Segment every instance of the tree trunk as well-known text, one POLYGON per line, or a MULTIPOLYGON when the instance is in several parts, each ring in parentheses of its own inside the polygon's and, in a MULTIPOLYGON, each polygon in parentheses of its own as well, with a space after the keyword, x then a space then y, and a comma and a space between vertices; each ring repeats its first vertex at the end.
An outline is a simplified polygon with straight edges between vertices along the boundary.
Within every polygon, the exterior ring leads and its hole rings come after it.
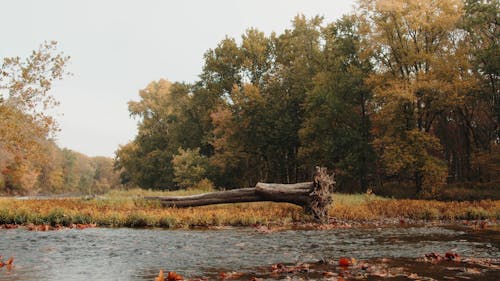
POLYGON ((418 171, 414 172, 415 182, 417 194, 421 194, 423 190, 423 176, 422 172, 418 171))
POLYGON ((317 167, 313 182, 308 182, 292 184, 281 184, 257 183, 255 188, 246 188, 188 196, 148 197, 144 199, 153 200, 160 200, 163 206, 168 207, 191 207, 216 204, 234 203, 267 201, 276 202, 285 202, 294 204, 303 207, 306 213, 313 215, 314 219, 321 222, 326 222, 328 218, 328 209, 332 202, 332 195, 335 184, 334 175, 328 175, 326 169, 317 167))

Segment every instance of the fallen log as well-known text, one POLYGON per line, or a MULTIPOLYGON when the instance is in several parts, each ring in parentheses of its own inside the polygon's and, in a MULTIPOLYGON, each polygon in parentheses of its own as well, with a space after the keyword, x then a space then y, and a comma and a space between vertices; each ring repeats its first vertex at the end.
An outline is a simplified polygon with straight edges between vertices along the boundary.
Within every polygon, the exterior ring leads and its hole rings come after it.
POLYGON ((260 183, 256 184, 255 188, 245 188, 222 191, 189 196, 162 196, 144 197, 148 200, 159 200, 164 207, 178 207, 178 208, 231 203, 256 202, 266 201, 291 203, 303 207, 306 213, 313 215, 314 219, 321 222, 325 222, 328 218, 328 209, 333 201, 332 196, 335 184, 334 175, 328 175, 326 168, 317 168, 312 182, 307 182, 292 184, 260 183))

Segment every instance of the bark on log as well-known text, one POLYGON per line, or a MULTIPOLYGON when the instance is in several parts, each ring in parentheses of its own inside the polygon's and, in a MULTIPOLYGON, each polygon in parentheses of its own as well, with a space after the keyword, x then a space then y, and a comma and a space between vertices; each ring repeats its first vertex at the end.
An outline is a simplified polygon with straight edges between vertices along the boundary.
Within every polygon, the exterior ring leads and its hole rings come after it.
POLYGON ((334 175, 328 175, 326 168, 321 168, 317 167, 313 182, 307 182, 292 184, 259 183, 253 188, 246 188, 215 192, 189 196, 149 197, 145 197, 145 199, 152 200, 160 200, 163 206, 168 207, 191 207, 218 204, 267 201, 276 202, 285 202, 294 204, 303 207, 306 212, 312 215, 317 221, 324 222, 328 219, 328 208, 333 201, 332 195, 335 184, 334 175))
POLYGON ((207 205, 219 204, 232 203, 253 202, 260 201, 260 197, 255 194, 255 188, 243 188, 241 189, 236 189, 225 191, 205 193, 203 194, 187 196, 171 196, 165 197, 161 196, 157 197, 145 197, 145 199, 152 200, 160 200, 164 207, 176 207, 180 208, 187 207, 193 207, 207 205))

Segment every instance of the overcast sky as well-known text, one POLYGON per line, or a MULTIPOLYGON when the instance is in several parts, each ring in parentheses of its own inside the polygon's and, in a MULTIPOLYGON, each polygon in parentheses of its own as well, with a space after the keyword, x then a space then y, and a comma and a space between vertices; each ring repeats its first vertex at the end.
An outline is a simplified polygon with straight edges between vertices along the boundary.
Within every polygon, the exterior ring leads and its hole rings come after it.
POLYGON ((35 0, 29 1, 18 0, 14 1, 2 1, 0 21, 2 25, 0 29, 0 58, 14 56, 25 57, 43 41, 55 40, 59 42, 59 49, 71 57, 69 69, 74 75, 56 84, 51 92, 60 102, 57 118, 62 130, 57 137, 57 144, 93 156, 101 155, 112 157, 118 146, 132 140, 136 133, 136 121, 128 117, 127 101, 138 99, 138 91, 146 86, 149 82, 163 78, 173 81, 193 82, 201 72, 204 52, 213 47, 227 35, 239 39, 247 28, 254 27, 268 34, 275 30, 278 34, 289 27, 293 17, 299 13, 309 16, 322 15, 330 22, 351 11, 354 0, 256 0, 168 1, 152 0, 122 1, 95 0, 75 1, 35 0))

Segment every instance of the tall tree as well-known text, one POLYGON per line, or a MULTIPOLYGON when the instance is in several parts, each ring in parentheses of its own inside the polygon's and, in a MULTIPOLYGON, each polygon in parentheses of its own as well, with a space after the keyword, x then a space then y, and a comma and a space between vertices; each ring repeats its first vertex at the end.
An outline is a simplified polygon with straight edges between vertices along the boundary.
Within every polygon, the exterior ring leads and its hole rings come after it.
POLYGON ((204 83, 210 88, 217 89, 221 102, 213 113, 214 135, 214 152, 212 164, 222 166, 233 175, 237 169, 242 177, 246 179, 245 185, 252 185, 259 181, 294 182, 308 177, 300 172, 300 167, 297 157, 300 144, 299 130, 304 117, 304 103, 307 91, 313 87, 312 78, 318 71, 320 60, 320 31, 322 20, 319 16, 308 20, 303 16, 296 16, 292 22, 292 28, 279 35, 271 34, 267 39, 264 34, 254 29, 249 29, 242 37, 242 42, 239 47, 233 40, 225 39, 207 59, 202 79, 226 77, 231 79, 212 79, 204 83), (218 54, 223 49, 227 50, 224 56, 218 54), (211 76, 206 75, 208 69, 212 69, 211 76), (232 89, 228 90, 229 85, 228 81, 232 81, 232 89), (217 60, 217 68, 212 67, 217 60), (226 157, 234 157, 230 162, 226 157), (227 163, 231 163, 233 168, 228 167, 227 163), (219 85, 211 88, 210 85, 219 85), (225 56, 232 55, 230 59, 225 56))
POLYGON ((125 182, 129 180, 138 185, 145 188, 168 189, 175 189, 173 168, 171 162, 179 147, 186 149, 199 147, 202 137, 198 120, 194 119, 197 115, 193 112, 192 101, 192 96, 188 85, 177 83, 172 83, 166 80, 161 80, 151 83, 139 93, 141 100, 137 102, 129 101, 129 109, 131 116, 138 118, 138 134, 132 142, 119 148, 116 154, 116 169, 125 168, 122 178, 125 182))
POLYGON ((500 3, 498 0, 478 1, 466 0, 464 8, 465 12, 460 26, 465 32, 463 44, 466 49, 470 65, 468 70, 472 73, 477 82, 477 86, 470 90, 463 105, 458 112, 459 114, 456 119, 460 121, 455 129, 463 134, 459 139, 464 146, 455 148, 451 153, 455 159, 461 160, 457 151, 465 151, 465 161, 450 161, 453 178, 458 181, 484 179, 484 175, 488 173, 486 167, 494 167, 494 163, 485 163, 486 159, 494 160, 500 156, 494 154, 499 151, 495 146, 499 146, 500 132, 500 94, 499 85, 500 52, 499 43, 500 39, 499 16, 500 3), (479 167, 473 167, 473 162, 480 162, 484 164, 479 167))
POLYGON ((418 191, 441 184, 446 177, 446 169, 438 146, 431 146, 427 144, 440 144, 434 132, 434 126, 440 115, 450 108, 455 108, 460 105, 462 93, 460 87, 464 83, 459 71, 461 60, 457 56, 457 42, 460 37, 457 33, 457 25, 463 13, 461 0, 427 0, 423 1, 409 0, 359 0, 359 15, 365 25, 363 29, 367 45, 372 47, 371 51, 377 63, 378 74, 371 77, 376 105, 377 137, 375 143, 380 152, 385 167, 394 174, 412 176, 418 191), (423 149, 405 149, 419 146, 423 149), (401 165, 392 165, 402 159, 401 165), (419 145, 418 141, 428 143, 419 145))
POLYGON ((371 96, 370 89, 365 85, 364 81, 371 72, 371 64, 367 58, 361 57, 362 51, 356 18, 351 16, 346 16, 336 22, 327 26, 322 32, 325 43, 323 50, 322 70, 314 78, 314 87, 306 99, 306 115, 301 132, 301 160, 310 166, 315 165, 329 166, 333 163, 338 170, 337 174, 340 187, 365 191, 368 186, 368 176, 371 163, 374 157, 370 142, 371 142, 369 110, 369 104, 371 96), (353 186, 349 181, 357 183, 353 186))
POLYGON ((313 78, 319 72, 321 63, 321 26, 323 22, 323 18, 317 16, 307 20, 304 15, 297 15, 292 22, 292 29, 288 29, 279 36, 274 36, 275 52, 275 73, 266 90, 270 98, 271 112, 274 113, 272 126, 275 130, 273 134, 274 140, 270 150, 276 152, 272 169, 278 172, 275 176, 275 181, 288 182, 294 182, 309 179, 308 169, 303 170, 298 160, 298 153, 300 145, 299 131, 304 121, 304 103, 307 95, 314 87, 313 78))
POLYGON ((27 58, 16 57, 4 58, 0 70, 0 175, 2 187, 11 193, 22 193, 31 190, 35 185, 37 177, 40 171, 40 164, 48 155, 44 153, 47 139, 57 131, 57 125, 53 117, 47 114, 47 110, 56 106, 57 102, 50 93, 54 81, 61 79, 67 74, 66 67, 69 57, 57 51, 57 42, 45 42, 27 58))

